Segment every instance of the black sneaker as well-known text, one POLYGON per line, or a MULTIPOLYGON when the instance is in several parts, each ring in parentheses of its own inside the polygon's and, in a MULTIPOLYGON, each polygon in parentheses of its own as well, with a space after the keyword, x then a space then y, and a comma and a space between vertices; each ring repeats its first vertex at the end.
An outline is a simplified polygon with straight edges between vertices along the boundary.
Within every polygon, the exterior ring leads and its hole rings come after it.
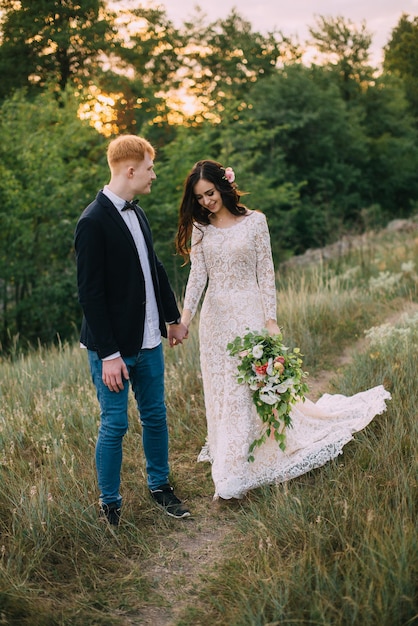
POLYGON ((100 517, 106 519, 110 525, 115 526, 119 526, 121 511, 121 507, 115 502, 110 504, 100 503, 100 517))
POLYGON ((175 495, 173 488, 169 484, 165 484, 155 489, 150 491, 151 496, 158 505, 161 508, 170 516, 179 519, 185 518, 190 516, 190 512, 175 495))

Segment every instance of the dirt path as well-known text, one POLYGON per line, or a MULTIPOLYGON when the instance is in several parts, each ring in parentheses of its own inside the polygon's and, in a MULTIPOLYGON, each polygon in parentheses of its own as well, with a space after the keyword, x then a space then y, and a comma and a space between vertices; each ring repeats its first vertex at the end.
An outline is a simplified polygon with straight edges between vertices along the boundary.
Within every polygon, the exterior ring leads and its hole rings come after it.
MULTIPOLYGON (((232 503, 216 504, 208 497, 193 503, 194 519, 183 521, 175 525, 165 538, 161 540, 153 558, 146 564, 144 573, 152 584, 155 592, 161 599, 158 604, 146 607, 133 619, 128 622, 131 626, 176 626, 184 610, 189 606, 199 607, 198 591, 201 577, 211 572, 224 559, 226 546, 234 543, 234 516, 230 512, 241 505, 232 503)), ((337 372, 349 364, 354 355, 365 350, 366 340, 361 339, 353 345, 345 349, 334 365, 331 371, 321 371, 315 377, 309 379, 310 398, 315 401, 324 393, 329 391, 330 382, 337 372)), ((418 311, 418 305, 406 302, 404 308, 388 318, 386 322, 395 324, 404 313, 412 313, 418 311)))
POLYGON ((217 505, 208 500, 209 512, 202 504, 194 507, 194 519, 180 522, 181 526, 177 532, 173 528, 173 532, 162 541, 154 558, 146 565, 146 576, 161 599, 157 606, 146 606, 130 624, 137 626, 175 626, 187 606, 199 607, 198 595, 200 579, 203 574, 211 572, 223 559, 225 545, 233 540, 233 521, 226 516, 217 514, 217 505))

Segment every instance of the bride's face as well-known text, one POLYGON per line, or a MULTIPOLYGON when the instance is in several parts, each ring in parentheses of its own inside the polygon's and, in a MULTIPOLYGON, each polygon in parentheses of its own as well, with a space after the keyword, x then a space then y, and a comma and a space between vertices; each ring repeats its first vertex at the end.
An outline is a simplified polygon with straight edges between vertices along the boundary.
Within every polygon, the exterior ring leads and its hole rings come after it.
POLYGON ((216 188, 214 184, 204 179, 200 179, 194 187, 194 194, 196 199, 200 205, 210 211, 211 213, 216 214, 225 209, 222 199, 221 193, 216 188))

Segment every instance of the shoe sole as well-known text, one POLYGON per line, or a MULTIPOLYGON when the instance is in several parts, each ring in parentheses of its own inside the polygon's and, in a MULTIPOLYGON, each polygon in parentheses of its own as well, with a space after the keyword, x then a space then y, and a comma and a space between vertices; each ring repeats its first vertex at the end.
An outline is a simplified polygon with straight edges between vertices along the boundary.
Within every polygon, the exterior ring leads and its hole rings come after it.
POLYGON ((175 515, 165 510, 165 513, 169 516, 175 519, 183 519, 187 518, 191 516, 190 512, 186 512, 179 516, 180 515, 175 515))
POLYGON ((187 511, 180 515, 176 515, 168 511, 165 507, 154 501, 157 507, 161 510, 167 515, 175 519, 183 519, 191 516, 190 512, 188 511, 187 511))

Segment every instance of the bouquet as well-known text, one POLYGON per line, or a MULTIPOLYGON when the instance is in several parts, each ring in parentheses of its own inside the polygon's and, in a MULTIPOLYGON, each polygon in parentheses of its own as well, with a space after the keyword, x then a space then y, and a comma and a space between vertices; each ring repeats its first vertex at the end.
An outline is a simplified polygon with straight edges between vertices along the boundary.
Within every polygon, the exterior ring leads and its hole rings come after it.
POLYGON ((250 444, 248 460, 254 461, 252 453, 255 448, 260 446, 269 437, 274 437, 281 449, 285 451, 285 429, 291 426, 291 408, 298 398, 303 401, 308 390, 308 386, 303 380, 308 374, 302 370, 302 361, 299 348, 290 349, 282 344, 283 338, 281 334, 272 336, 264 328, 261 332, 255 332, 249 331, 244 337, 236 337, 233 342, 227 345, 227 349, 231 356, 239 356, 237 379, 239 383, 247 383, 252 391, 252 397, 258 414, 262 421, 266 425, 260 437, 250 444))

